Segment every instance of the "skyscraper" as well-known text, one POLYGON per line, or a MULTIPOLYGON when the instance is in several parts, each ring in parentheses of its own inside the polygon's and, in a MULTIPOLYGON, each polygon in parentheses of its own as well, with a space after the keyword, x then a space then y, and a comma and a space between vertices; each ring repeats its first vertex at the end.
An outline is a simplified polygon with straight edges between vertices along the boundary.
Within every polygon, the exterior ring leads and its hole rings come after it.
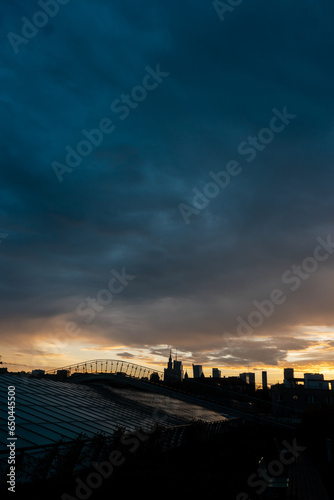
POLYGON ((249 373, 245 373, 239 374, 240 379, 244 380, 247 384, 255 388, 255 373, 247 372, 249 373))
POLYGON ((164 381, 175 382, 181 382, 183 379, 183 366, 181 361, 177 361, 177 360, 172 361, 172 358, 171 349, 169 359, 167 366, 168 367, 164 369, 164 381))
POLYGON ((284 380, 291 381, 294 377, 294 369, 292 368, 285 368, 284 371, 284 380))
POLYGON ((265 390, 268 388, 267 383, 267 373, 266 371, 262 371, 262 389, 265 390))
POLYGON ((193 363, 192 367, 193 365, 193 376, 194 378, 198 378, 201 377, 202 373, 203 373, 202 369, 202 365, 194 365, 193 363))
POLYGON ((292 368, 285 368, 284 371, 284 385, 287 387, 293 387, 295 386, 294 375, 294 369, 292 368))

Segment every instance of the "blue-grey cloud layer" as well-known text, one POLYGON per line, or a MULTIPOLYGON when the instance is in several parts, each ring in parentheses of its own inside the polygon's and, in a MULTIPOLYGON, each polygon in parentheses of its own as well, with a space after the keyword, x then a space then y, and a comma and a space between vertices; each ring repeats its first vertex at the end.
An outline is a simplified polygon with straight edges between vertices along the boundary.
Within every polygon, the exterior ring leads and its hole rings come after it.
MULTIPOLYGON (((162 5, 149 1, 139 4, 134 1, 70 1, 15 54, 7 35, 11 32, 21 35, 23 15, 30 20, 40 8, 35 1, 21 1, 3 2, 1 92, 1 194, 0 231, 9 235, 0 245, 2 334, 6 342, 12 332, 22 339, 59 316, 79 322, 75 307, 88 296, 93 297, 109 282, 111 269, 125 269, 137 278, 94 320, 94 328, 85 325, 83 335, 94 342, 139 346, 171 345, 191 351, 201 360, 211 352, 228 353, 220 337, 226 331, 235 332, 237 316, 246 316, 254 308, 253 301, 266 299, 273 288, 283 288, 281 275, 313 253, 317 237, 333 233, 333 30, 334 6, 328 1, 243 2, 221 22, 211 2, 172 1, 162 5), (229 160, 238 160, 243 171, 186 225, 178 205, 192 204, 194 187, 201 191, 211 179, 208 173, 223 170, 229 160), (84 137, 81 131, 95 129, 104 117, 112 120, 116 128, 59 183, 51 164, 55 161, 65 164, 66 145, 75 148, 84 137), (239 144, 269 125, 274 108, 282 112, 284 107, 297 117, 249 162, 238 150, 239 144), (148 67, 155 69, 159 63, 161 71, 170 73, 123 121, 109 106, 142 82, 148 67)), ((332 289, 333 258, 329 258, 294 294, 285 288, 287 300, 255 333, 271 337, 270 346, 246 341, 220 362, 233 365, 241 361, 277 364, 290 349, 305 348, 303 342, 290 342, 296 324, 333 324, 332 289)))

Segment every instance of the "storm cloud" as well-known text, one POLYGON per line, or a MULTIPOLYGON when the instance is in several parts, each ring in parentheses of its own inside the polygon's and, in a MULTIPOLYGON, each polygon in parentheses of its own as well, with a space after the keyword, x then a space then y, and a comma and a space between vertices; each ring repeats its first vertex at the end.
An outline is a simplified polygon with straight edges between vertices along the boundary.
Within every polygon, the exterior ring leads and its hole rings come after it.
POLYGON ((243 2, 226 13, 222 22, 212 2, 171 2, 97 1, 41 2, 18 0, 3 2, 1 92, 1 191, 0 232, 7 236, 0 243, 1 286, 0 327, 4 355, 9 362, 29 364, 29 356, 47 357, 50 367, 85 359, 87 345, 97 350, 107 346, 135 361, 135 350, 145 349, 164 360, 170 346, 197 362, 209 366, 282 366, 287 363, 329 363, 332 346, 334 257, 329 243, 334 240, 333 153, 333 30, 334 6, 326 1, 243 2), (269 299, 274 290, 280 290, 285 299, 244 338, 237 332, 240 316, 245 322, 258 303, 269 299), (123 270, 134 278, 117 294, 107 287, 113 272, 123 270), (328 243, 318 254, 326 258, 312 262, 319 238, 328 243), (221 184, 230 161, 237 165, 225 185, 221 184), (77 336, 63 334, 69 322, 79 328, 77 336), (62 339, 63 350, 53 351, 51 339, 62 339), (42 4, 57 13, 37 17, 36 12, 47 12, 42 4), (324 341, 323 357, 312 347, 324 341), (54 167, 55 163, 65 166, 60 179, 54 167), (80 345, 83 350, 71 355, 71 346, 80 345), (307 333, 314 325, 318 333, 310 339, 307 333), (35 33, 29 23, 42 24, 35 33), (95 308, 89 309, 87 298, 94 300, 95 308), (188 207, 187 222, 181 207, 188 207), (299 351, 298 361, 288 356, 299 351), (223 340, 227 332, 230 344, 223 340))

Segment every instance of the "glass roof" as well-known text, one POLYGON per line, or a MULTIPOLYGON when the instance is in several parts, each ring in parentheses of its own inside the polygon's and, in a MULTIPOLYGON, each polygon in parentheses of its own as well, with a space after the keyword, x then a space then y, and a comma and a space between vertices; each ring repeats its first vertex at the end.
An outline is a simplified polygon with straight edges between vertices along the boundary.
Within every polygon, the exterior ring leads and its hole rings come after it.
POLYGON ((148 429, 160 418, 162 423, 166 426, 184 424, 195 418, 209 421, 226 419, 222 415, 193 405, 159 395, 123 389, 108 389, 105 396, 92 387, 73 383, 41 378, 36 378, 11 374, 0 374, 0 453, 6 451, 8 433, 7 424, 7 398, 8 386, 15 386, 15 397, 16 401, 15 414, 17 449, 34 446, 48 445, 60 440, 69 441, 81 434, 91 437, 99 433, 111 435, 120 427, 131 432, 137 428, 148 429))

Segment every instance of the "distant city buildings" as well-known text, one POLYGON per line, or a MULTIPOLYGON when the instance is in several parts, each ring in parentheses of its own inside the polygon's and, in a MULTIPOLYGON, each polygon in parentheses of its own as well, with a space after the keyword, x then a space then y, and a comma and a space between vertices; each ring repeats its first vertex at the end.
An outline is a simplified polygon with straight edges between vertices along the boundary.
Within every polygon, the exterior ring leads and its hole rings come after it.
POLYGON ((217 368, 212 368, 212 377, 215 378, 221 378, 221 370, 220 370, 217 368))
POLYGON ((324 378, 323 374, 317 374, 307 373, 305 374, 304 375, 304 387, 310 389, 322 389, 329 390, 329 381, 325 381, 324 378))
POLYGON ((283 384, 276 384, 271 386, 271 395, 273 407, 273 414, 282 416, 288 414, 292 409, 299 412, 311 409, 323 407, 334 404, 334 381, 325 381, 323 374, 315 373, 305 373, 303 377, 295 377, 293 368, 286 368, 284 371, 284 379, 283 384))
POLYGON ((286 388, 294 388, 298 386, 302 386, 308 389, 324 389, 328 390, 330 389, 329 385, 332 381, 325 381, 323 374, 315 373, 305 373, 303 377, 294 377, 294 368, 285 368, 284 371, 284 379, 283 383, 286 388))
POLYGON ((255 388, 255 373, 247 372, 249 373, 243 373, 239 374, 240 379, 247 383, 249 385, 255 388))
POLYGON ((170 355, 168 363, 167 368, 164 369, 164 381, 171 382, 182 382, 183 378, 183 366, 181 361, 177 361, 177 359, 176 358, 173 362, 172 359, 171 350, 170 355))
POLYGON ((194 365, 194 364, 192 365, 193 369, 193 376, 194 378, 198 378, 202 376, 203 372, 202 365, 194 365))
POLYGON ((262 371, 262 388, 263 390, 267 390, 268 387, 267 382, 267 373, 266 371, 262 371))
POLYGON ((292 368, 285 368, 284 371, 284 383, 286 386, 290 386, 293 382, 294 376, 294 369, 292 368))
POLYGON ((67 379, 70 375, 70 370, 66 369, 61 369, 57 370, 57 377, 61 379, 67 379))

